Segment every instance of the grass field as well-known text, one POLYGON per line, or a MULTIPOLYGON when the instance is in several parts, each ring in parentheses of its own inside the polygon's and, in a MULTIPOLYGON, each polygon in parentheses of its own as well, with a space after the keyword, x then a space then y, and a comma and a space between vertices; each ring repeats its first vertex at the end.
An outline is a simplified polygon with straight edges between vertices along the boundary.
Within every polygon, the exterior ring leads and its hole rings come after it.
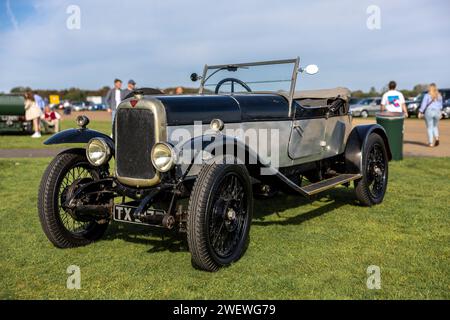
POLYGON ((50 159, 16 159, 0 160, 0 246, 0 299, 77 299, 81 298, 110 299, 195 299, 377 299, 450 298, 450 203, 449 192, 450 158, 409 158, 404 161, 391 163, 390 179, 387 196, 382 205, 370 208, 361 208, 354 203, 353 190, 340 187, 311 202, 299 197, 281 195, 274 199, 256 202, 255 214, 251 231, 251 243, 245 256, 237 263, 216 273, 206 273, 192 268, 185 237, 166 235, 163 241, 161 235, 136 226, 112 224, 103 240, 86 247, 64 250, 54 248, 44 236, 37 217, 36 200, 40 177, 50 159), (70 264, 81 267, 81 290, 66 289, 67 268, 70 264), (381 269, 381 290, 369 290, 366 286, 368 265, 378 265, 381 269))

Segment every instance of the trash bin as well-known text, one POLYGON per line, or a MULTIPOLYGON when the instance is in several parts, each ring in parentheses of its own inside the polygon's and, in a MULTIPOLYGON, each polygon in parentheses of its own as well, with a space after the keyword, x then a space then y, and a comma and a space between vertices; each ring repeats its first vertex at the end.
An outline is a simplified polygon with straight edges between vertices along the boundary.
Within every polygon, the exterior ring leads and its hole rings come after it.
POLYGON ((403 113, 393 112, 383 112, 376 114, 376 122, 380 125, 385 129, 388 139, 392 155, 392 160, 403 160, 403 135, 404 121, 404 117, 403 113))

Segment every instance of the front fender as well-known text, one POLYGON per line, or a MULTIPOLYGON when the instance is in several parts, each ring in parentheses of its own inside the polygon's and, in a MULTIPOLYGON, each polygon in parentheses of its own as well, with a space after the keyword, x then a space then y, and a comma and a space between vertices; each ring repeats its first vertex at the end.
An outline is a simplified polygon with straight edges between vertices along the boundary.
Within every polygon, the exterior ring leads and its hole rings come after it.
POLYGON ((97 137, 105 139, 112 151, 114 151, 114 141, 107 135, 98 131, 85 128, 81 128, 77 129, 74 128, 65 130, 53 135, 43 143, 46 145, 58 144, 75 143, 87 143, 91 139, 97 137))
POLYGON ((385 144, 388 157, 388 160, 392 160, 392 155, 387 136, 385 131, 383 127, 377 124, 370 124, 366 125, 361 125, 355 126, 348 137, 346 146, 345 151, 345 159, 346 171, 349 173, 362 173, 362 157, 364 149, 368 138, 371 133, 375 133, 379 134, 382 138, 385 144))
POLYGON ((227 164, 229 155, 239 163, 247 165, 254 165, 258 167, 270 167, 270 163, 249 146, 236 137, 228 136, 218 133, 220 134, 207 134, 193 138, 180 145, 176 145, 175 147, 179 163, 182 167, 182 171, 188 170, 192 167, 193 171, 189 174, 195 175, 199 168, 196 168, 196 165, 201 165, 209 161, 223 161, 227 164))

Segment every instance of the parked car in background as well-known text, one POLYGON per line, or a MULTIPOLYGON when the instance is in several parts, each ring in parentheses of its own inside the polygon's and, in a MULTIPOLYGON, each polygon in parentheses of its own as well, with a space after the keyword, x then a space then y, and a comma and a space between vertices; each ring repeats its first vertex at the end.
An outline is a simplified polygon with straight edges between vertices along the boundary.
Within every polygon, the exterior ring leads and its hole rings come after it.
POLYGON ((358 104, 362 99, 363 98, 359 98, 352 97, 349 99, 349 103, 350 107, 352 105, 358 104))
POLYGON ((90 110, 89 111, 93 110, 93 109, 95 106, 97 104, 91 101, 88 101, 84 102, 84 103, 86 110, 90 110))
POLYGON ((416 116, 417 117, 418 116, 418 112, 425 93, 427 92, 423 92, 418 95, 412 100, 411 101, 407 101, 406 104, 408 112, 408 117, 416 116))
POLYGON ((444 99, 443 111, 442 109, 443 118, 447 119, 450 118, 450 98, 445 100, 444 99))
POLYGON ((85 111, 89 110, 91 110, 89 109, 96 105, 92 102, 74 102, 72 105, 73 112, 74 111, 85 111))
POLYGON ((88 110, 91 111, 103 111, 107 110, 107 109, 106 105, 101 103, 102 104, 95 104, 91 106, 89 106, 88 110))
POLYGON ((77 111, 77 112, 86 110, 86 108, 83 102, 73 102, 72 105, 72 109, 73 111, 77 111))
POLYGON ((371 115, 375 115, 376 113, 380 111, 381 105, 381 97, 370 97, 372 98, 367 98, 363 99, 356 104, 352 105, 350 105, 350 111, 353 117, 361 117, 366 118, 371 115))

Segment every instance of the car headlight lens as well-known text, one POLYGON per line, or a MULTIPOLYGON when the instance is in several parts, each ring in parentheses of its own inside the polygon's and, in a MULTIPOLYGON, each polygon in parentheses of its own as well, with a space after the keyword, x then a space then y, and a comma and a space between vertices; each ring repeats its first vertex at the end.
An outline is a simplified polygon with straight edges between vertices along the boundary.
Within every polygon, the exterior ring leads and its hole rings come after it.
POLYGON ((86 154, 87 158, 90 163, 95 166, 100 166, 108 162, 111 156, 111 152, 110 148, 104 139, 100 138, 93 138, 87 143, 86 154))
POLYGON ((151 155, 151 159, 154 166, 158 171, 162 172, 166 172, 170 170, 174 166, 175 162, 175 153, 173 148, 169 144, 165 143, 156 143, 152 149, 151 155))

